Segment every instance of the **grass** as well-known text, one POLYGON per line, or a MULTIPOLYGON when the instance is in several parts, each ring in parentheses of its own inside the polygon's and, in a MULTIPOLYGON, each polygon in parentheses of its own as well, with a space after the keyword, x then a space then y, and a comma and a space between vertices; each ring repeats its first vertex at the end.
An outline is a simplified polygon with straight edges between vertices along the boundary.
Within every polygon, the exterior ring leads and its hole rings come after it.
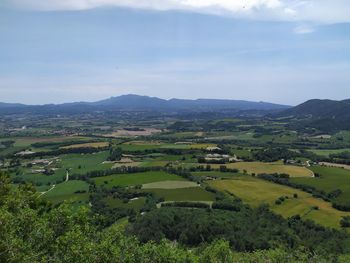
POLYGON ((32 144, 36 143, 49 142, 63 142, 72 140, 76 141, 77 140, 84 140, 88 137, 84 137, 76 136, 78 137, 73 136, 69 136, 53 137, 47 137, 41 136, 43 137, 26 137, 14 138, 9 138, 5 140, 12 140, 12 139, 16 142, 15 143, 14 145, 20 147, 28 147, 32 144))
POLYGON ((344 152, 350 152, 350 148, 345 148, 347 149, 342 149, 330 150, 316 149, 308 150, 318 155, 322 156, 329 157, 329 155, 334 154, 338 154, 344 152))
POLYGON ((77 191, 85 191, 87 192, 89 188, 89 184, 83 181, 77 180, 72 180, 70 181, 64 182, 60 184, 56 185, 54 189, 50 191, 43 195, 43 197, 55 203, 61 202, 66 200, 75 202, 78 201, 87 201, 88 199, 88 194, 86 193, 74 193, 77 191))
POLYGON ((92 154, 69 154, 61 156, 61 163, 62 169, 59 169, 56 173, 64 175, 66 169, 70 169, 71 174, 77 173, 82 174, 90 171, 97 170, 103 170, 111 168, 113 164, 109 163, 103 164, 103 162, 107 160, 109 152, 105 151, 104 152, 100 152, 92 154))
POLYGON ((314 172, 319 174, 322 176, 319 178, 296 178, 290 179, 294 182, 298 183, 312 186, 317 189, 322 190, 328 193, 333 191, 337 189, 341 189, 342 193, 336 200, 340 203, 345 204, 350 204, 350 170, 342 169, 343 168, 330 167, 318 166, 314 166, 309 168, 314 172))
POLYGON ((239 174, 235 173, 228 172, 212 171, 206 171, 202 172, 194 172, 190 173, 194 176, 205 177, 212 177, 225 178, 229 178, 233 176, 237 176, 239 174))
POLYGON ((198 149, 205 149, 208 147, 212 147, 217 145, 215 144, 208 143, 196 144, 175 144, 155 142, 134 141, 126 143, 118 146, 120 147, 125 151, 142 151, 156 149, 177 149, 181 150, 198 149))
MULTIPOLYGON (((307 168, 298 166, 286 165, 279 163, 273 163, 253 162, 239 162, 235 163, 232 163, 225 165, 229 168, 235 168, 242 172, 245 170, 250 174, 260 174, 265 173, 269 174, 278 173, 284 173, 288 174, 292 177, 311 177, 313 176, 313 172, 307 168)), ((213 167, 217 168, 221 165, 210 165, 213 167)))
POLYGON ((171 189, 144 189, 141 191, 153 193, 156 197, 161 197, 165 199, 165 201, 214 201, 215 199, 213 195, 209 192, 206 191, 200 187, 193 187, 193 188, 171 189))
POLYGON ((186 180, 179 176, 171 174, 161 171, 152 171, 150 172, 137 173, 127 174, 119 174, 101 177, 93 178, 93 179, 97 185, 107 184, 109 187, 116 186, 129 186, 140 185, 150 183, 170 180, 175 181, 182 181, 186 180))
POLYGON ((108 205, 113 208, 132 208, 138 210, 142 208, 145 202, 146 198, 142 197, 134 200, 129 200, 129 202, 125 203, 122 200, 110 197, 107 197, 105 200, 108 205))
POLYGON ((94 142, 90 143, 87 143, 75 144, 67 146, 61 147, 63 149, 68 149, 85 148, 97 148, 106 147, 108 146, 108 142, 94 142))
POLYGON ((304 219, 309 219, 314 221, 317 223, 325 226, 339 229, 340 227, 339 223, 342 217, 350 214, 349 212, 342 212, 333 208, 330 203, 324 201, 313 197, 309 194, 289 187, 268 182, 249 176, 243 176, 228 180, 220 180, 209 182, 210 185, 222 191, 227 191, 235 195, 251 206, 256 207, 263 203, 269 204, 272 210, 286 218, 298 214, 304 219), (280 196, 289 196, 281 205, 276 205, 275 202, 280 196), (320 209, 318 211, 311 208, 316 206, 320 209), (294 193, 298 194, 298 198, 293 198, 294 193))
MULTIPOLYGON (((62 172, 62 174, 57 174, 46 176, 48 175, 40 174, 34 174, 30 173, 30 169, 25 168, 24 170, 22 167, 22 170, 23 174, 19 175, 18 176, 22 177, 26 182, 32 183, 35 185, 39 184, 46 185, 50 185, 55 184, 58 182, 62 181, 65 176, 62 172)), ((13 178, 13 180, 17 175, 11 175, 11 178, 13 178)))
POLYGON ((198 187, 198 184, 194 182, 186 181, 163 181, 161 182, 155 182, 151 183, 143 184, 143 189, 176 189, 187 188, 198 187))

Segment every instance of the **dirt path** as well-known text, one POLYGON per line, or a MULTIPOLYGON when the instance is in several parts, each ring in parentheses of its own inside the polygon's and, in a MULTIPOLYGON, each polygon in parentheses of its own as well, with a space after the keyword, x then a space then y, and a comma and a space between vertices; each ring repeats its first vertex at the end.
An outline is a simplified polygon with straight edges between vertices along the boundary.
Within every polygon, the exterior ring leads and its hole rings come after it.
POLYGON ((37 197, 40 197, 49 192, 53 190, 56 186, 57 185, 53 185, 50 189, 44 192, 40 192, 42 193, 37 197))
POLYGON ((65 181, 66 183, 69 179, 69 171, 67 169, 66 173, 66 177, 65 181))

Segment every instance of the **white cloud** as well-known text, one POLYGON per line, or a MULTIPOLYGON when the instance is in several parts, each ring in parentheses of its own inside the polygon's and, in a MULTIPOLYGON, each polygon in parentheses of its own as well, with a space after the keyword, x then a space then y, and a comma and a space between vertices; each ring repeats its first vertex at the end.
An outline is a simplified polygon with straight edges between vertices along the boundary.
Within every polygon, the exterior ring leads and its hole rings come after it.
POLYGON ((294 30, 294 33, 299 34, 307 34, 312 33, 316 30, 314 28, 308 25, 299 25, 301 26, 297 26, 294 30))
POLYGON ((187 10, 196 12, 231 16, 243 18, 269 20, 294 21, 310 21, 320 23, 350 22, 350 5, 348 0, 1 0, 3 6, 8 6, 16 8, 32 9, 37 10, 82 10, 108 6, 113 6, 150 9, 155 10, 187 10))

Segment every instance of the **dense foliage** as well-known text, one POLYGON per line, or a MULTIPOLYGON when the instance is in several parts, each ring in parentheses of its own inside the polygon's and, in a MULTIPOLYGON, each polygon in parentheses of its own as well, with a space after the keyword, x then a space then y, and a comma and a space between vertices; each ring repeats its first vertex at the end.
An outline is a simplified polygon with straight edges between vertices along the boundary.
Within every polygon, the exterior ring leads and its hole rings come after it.
POLYGON ((268 249, 280 247, 286 247, 290 249, 296 249, 300 247, 304 247, 310 250, 326 257, 347 252, 349 248, 349 237, 347 234, 327 229, 323 227, 316 225, 310 221, 303 222, 298 215, 287 220, 270 212, 268 208, 264 206, 254 209, 241 205, 237 210, 237 202, 235 211, 224 210, 220 209, 199 209, 164 207, 150 212, 137 220, 129 229, 129 233, 137 235, 140 240, 145 242, 152 240, 159 241, 165 238, 176 241, 187 246, 197 246, 203 243, 211 242, 218 238, 223 238, 229 241, 231 247, 237 251, 252 251, 262 249, 268 249))

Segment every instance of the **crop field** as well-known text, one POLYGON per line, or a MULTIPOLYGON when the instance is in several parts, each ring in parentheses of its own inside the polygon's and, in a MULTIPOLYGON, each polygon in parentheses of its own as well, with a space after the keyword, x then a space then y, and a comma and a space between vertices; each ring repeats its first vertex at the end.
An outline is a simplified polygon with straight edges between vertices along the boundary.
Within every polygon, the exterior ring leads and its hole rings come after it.
POLYGON ((137 198, 133 200, 130 200, 126 203, 119 199, 114 198, 110 197, 107 197, 105 200, 108 205, 113 208, 131 208, 139 210, 143 206, 145 202, 145 198, 143 197, 137 198))
POLYGON ((21 147, 28 147, 32 144, 37 143, 41 143, 46 142, 44 143, 55 142, 63 142, 70 141, 75 140, 73 141, 79 140, 83 140, 87 139, 87 137, 75 136, 61 136, 59 137, 32 137, 14 138, 9 138, 10 141, 10 139, 12 140, 13 139, 15 142, 14 146, 21 147))
POLYGON ((317 178, 296 178, 290 179, 294 182, 298 183, 312 186, 320 190, 322 190, 328 193, 338 189, 342 190, 342 193, 337 199, 338 202, 346 204, 350 204, 350 170, 340 168, 319 166, 314 166, 309 168, 312 169, 314 173, 318 173, 321 177, 317 178))
POLYGON ((67 146, 61 147, 63 149, 67 149, 84 148, 99 148, 106 147, 108 146, 108 142, 92 142, 94 143, 89 143, 75 144, 67 146))
POLYGON ((246 203, 255 207, 256 207, 263 203, 269 204, 272 210, 285 217, 288 217, 299 214, 303 219, 311 219, 322 225, 335 228, 340 228, 339 222, 342 216, 350 215, 350 212, 342 212, 333 208, 330 203, 313 197, 309 194, 302 191, 285 186, 279 185, 248 176, 243 176, 230 180, 220 180, 209 182, 210 185, 222 191, 227 191, 242 199, 246 203), (275 204, 275 201, 282 196, 289 196, 286 200, 279 205, 275 204), (293 197, 294 193, 298 195, 298 199, 293 197), (318 206, 318 211, 312 208, 318 206))
POLYGON ((171 189, 144 189, 141 191, 148 192, 155 194, 157 197, 161 197, 165 199, 165 201, 214 201, 215 199, 213 195, 209 192, 205 191, 203 188, 199 187, 195 187, 191 188, 171 189))
POLYGON ((119 174, 101 177, 93 178, 96 184, 99 185, 105 184, 110 187, 115 186, 130 186, 139 185, 156 182, 165 181, 186 181, 182 177, 164 172, 160 171, 152 171, 150 172, 137 173, 125 174, 119 174))
POLYGON ((142 188, 145 189, 173 189, 188 188, 199 187, 199 185, 197 183, 188 181, 163 181, 159 182, 155 182, 151 183, 143 184, 142 188))
POLYGON ((332 154, 338 154, 344 152, 350 152, 350 148, 347 148, 343 149, 328 150, 327 148, 327 150, 321 149, 315 149, 309 150, 312 152, 316 154, 321 156, 325 156, 327 157, 332 154))
POLYGON ((58 182, 63 181, 64 177, 64 175, 63 173, 59 173, 52 175, 48 176, 43 174, 32 174, 26 169, 24 174, 18 175, 13 175, 10 177, 14 178, 18 176, 25 180, 25 181, 33 184, 38 186, 45 185, 50 185, 55 184, 58 182))
POLYGON ((240 149, 234 148, 230 151, 234 154, 239 158, 245 158, 243 157, 251 158, 252 156, 251 150, 250 152, 248 149, 240 149))
MULTIPOLYGON (((313 172, 307 168, 298 166, 286 165, 279 163, 273 163, 253 162, 236 162, 238 163, 233 163, 225 165, 229 168, 235 168, 242 172, 245 170, 250 174, 254 174, 252 173, 258 174, 267 173, 265 174, 282 173, 288 174, 292 177, 311 177, 313 176, 313 172)), ((219 167, 219 165, 211 165, 214 167, 219 167)))
POLYGON ((65 182, 64 182, 55 186, 54 190, 49 191, 43 195, 43 197, 55 203, 61 202, 66 200, 74 202, 79 201, 87 201, 88 199, 88 194, 84 193, 74 193, 77 191, 82 191, 87 192, 89 188, 89 186, 86 182, 77 180, 73 180, 65 182))
POLYGON ((109 163, 102 163, 107 160, 108 154, 107 150, 106 152, 101 152, 90 154, 67 154, 61 156, 61 164, 62 168, 56 172, 64 176, 66 169, 69 169, 71 174, 77 173, 79 174, 84 173, 95 170, 103 170, 111 168, 113 164, 109 163))
POLYGON ((205 171, 201 172, 194 172, 190 173, 194 176, 205 177, 209 177, 226 178, 231 178, 232 176, 236 176, 239 174, 235 173, 228 172, 212 171, 205 171))

